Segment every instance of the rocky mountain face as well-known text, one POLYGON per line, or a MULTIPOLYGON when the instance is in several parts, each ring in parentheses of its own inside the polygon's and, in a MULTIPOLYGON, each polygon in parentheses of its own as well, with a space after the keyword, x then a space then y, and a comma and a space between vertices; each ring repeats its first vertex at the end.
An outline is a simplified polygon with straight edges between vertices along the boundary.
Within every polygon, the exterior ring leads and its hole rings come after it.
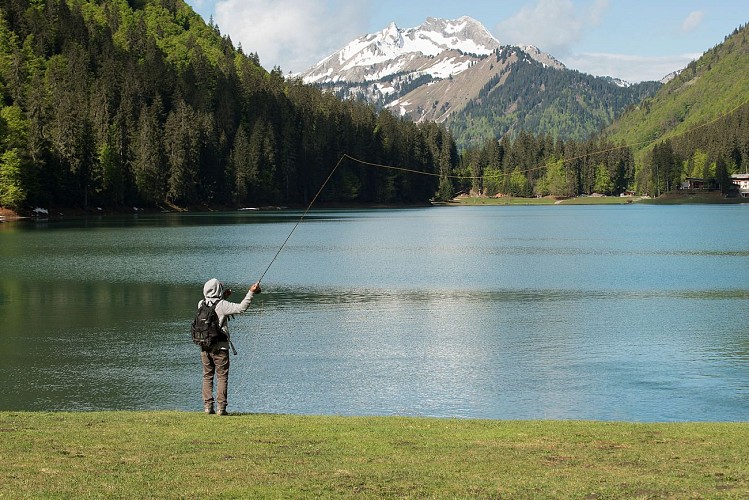
MULTIPOLYGON (((543 113, 544 104, 553 101, 555 93, 570 90, 553 88, 554 84, 565 86, 565 78, 555 74, 552 79, 547 73, 561 72, 565 75, 581 75, 567 68, 555 58, 533 46, 504 46, 479 22, 469 17, 447 20, 430 17, 419 27, 403 29, 392 23, 382 31, 360 37, 299 75, 305 82, 330 90, 342 98, 362 99, 418 122, 426 120, 444 122, 449 126, 455 121, 465 133, 472 133, 464 115, 470 109, 472 122, 481 107, 501 103, 504 109, 492 109, 489 113, 498 120, 497 126, 485 126, 478 136, 498 136, 513 130, 505 115, 523 119, 526 113, 543 113), (543 93, 545 98, 540 100, 518 92, 518 87, 527 87, 543 93), (508 81, 514 95, 501 96, 508 81), (548 82, 530 81, 518 82, 517 78, 533 78, 548 82), (529 66, 535 71, 518 71, 529 66)), ((597 80, 593 84, 574 81, 582 95, 578 100, 588 102, 597 100, 596 92, 602 87, 604 93, 625 92, 633 86, 620 80, 582 75, 587 78, 597 80)), ((612 99, 622 108, 595 112, 611 118, 640 98, 641 91, 634 89, 633 98, 612 99)), ((557 130, 534 131, 564 137, 584 134, 583 128, 576 126, 573 133, 557 130)), ((573 117, 555 123, 585 121, 586 117, 573 117)), ((590 128, 601 128, 600 119, 590 128)))
MULTIPOLYGON (((380 106, 392 108, 397 114, 408 115, 414 119, 443 121, 455 109, 458 102, 466 102, 497 72, 484 67, 490 55, 502 46, 481 23, 469 17, 447 20, 429 17, 421 26, 402 30, 394 22, 382 31, 360 37, 320 62, 300 75, 305 82, 327 88, 344 98, 363 98, 380 106), (472 91, 464 87, 468 83, 472 91)), ((560 62, 533 46, 522 47, 530 57, 548 66, 560 69, 564 67, 560 62)))
MULTIPOLYGON (((419 27, 404 30, 392 23, 382 31, 360 37, 301 74, 306 83, 334 83, 338 82, 359 83, 388 82, 397 76, 411 75, 415 77, 429 75, 435 78, 445 78, 466 70, 473 61, 487 55, 500 46, 499 42, 478 22, 468 17, 463 17, 453 21, 429 18, 419 27)), ((383 94, 392 93, 392 85, 385 85, 379 91, 383 94)))

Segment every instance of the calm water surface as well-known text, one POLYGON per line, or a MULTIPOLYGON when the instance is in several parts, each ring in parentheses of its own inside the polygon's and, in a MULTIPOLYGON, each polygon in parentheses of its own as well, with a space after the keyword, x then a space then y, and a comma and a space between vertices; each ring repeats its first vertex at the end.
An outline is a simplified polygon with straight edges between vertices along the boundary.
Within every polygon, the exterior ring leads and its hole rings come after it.
MULTIPOLYGON (((363 415, 406 415, 506 419, 589 419, 647 421, 749 420, 749 206, 629 206, 467 207, 356 211, 312 211, 298 228, 263 280, 264 290, 247 313, 230 323, 239 355, 232 358, 229 410, 240 412, 363 415)), ((301 213, 286 211, 179 215, 175 214, 0 224, 0 385, 0 410, 201 409, 199 354, 189 340, 189 325, 206 280, 215 276, 239 291, 260 277, 301 213)))

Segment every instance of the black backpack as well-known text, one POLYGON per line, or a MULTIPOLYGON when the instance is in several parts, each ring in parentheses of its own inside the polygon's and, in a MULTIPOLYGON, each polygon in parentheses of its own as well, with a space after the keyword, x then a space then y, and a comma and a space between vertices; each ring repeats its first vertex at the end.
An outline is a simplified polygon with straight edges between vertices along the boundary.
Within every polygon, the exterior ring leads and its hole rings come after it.
POLYGON ((218 317, 214 310, 219 300, 217 300, 212 305, 208 305, 204 302, 199 308, 191 327, 192 335, 192 341, 203 349, 211 348, 224 334, 220 327, 218 317))

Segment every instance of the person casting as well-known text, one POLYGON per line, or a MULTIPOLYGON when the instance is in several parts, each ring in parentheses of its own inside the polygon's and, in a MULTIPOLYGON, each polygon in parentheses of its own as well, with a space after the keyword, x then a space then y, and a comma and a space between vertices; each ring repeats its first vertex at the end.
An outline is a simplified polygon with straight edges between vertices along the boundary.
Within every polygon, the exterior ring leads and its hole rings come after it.
POLYGON ((226 300, 231 293, 218 279, 212 278, 205 283, 203 291, 204 298, 198 304, 198 310, 204 303, 211 307, 215 302, 215 310, 221 330, 216 343, 209 347, 201 348, 201 358, 203 370, 202 393, 205 413, 210 414, 227 415, 227 398, 230 361, 229 357, 230 337, 228 326, 228 320, 235 314, 244 313, 249 307, 254 294, 262 292, 259 282, 252 285, 241 302, 236 303, 226 300), (216 381, 216 395, 214 400, 214 377, 216 381), (218 411, 214 407, 215 401, 218 411))

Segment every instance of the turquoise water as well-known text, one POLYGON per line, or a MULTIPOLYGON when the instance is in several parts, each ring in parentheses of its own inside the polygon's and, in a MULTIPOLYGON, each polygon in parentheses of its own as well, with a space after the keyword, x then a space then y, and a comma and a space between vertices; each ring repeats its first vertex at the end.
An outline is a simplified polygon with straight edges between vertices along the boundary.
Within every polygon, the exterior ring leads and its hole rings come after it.
MULTIPOLYGON (((398 210, 314 211, 300 224, 263 279, 263 290, 247 313, 230 323, 239 355, 232 357, 229 410, 243 412, 361 415, 397 415, 505 419, 589 419, 647 421, 747 420, 749 401, 749 206, 623 206, 440 207, 398 210)), ((299 211, 169 214, 0 224, 0 313, 4 346, 0 353, 0 410, 201 409, 199 355, 189 340, 189 326, 205 280, 215 276, 240 291, 260 277, 299 218, 299 211)))

